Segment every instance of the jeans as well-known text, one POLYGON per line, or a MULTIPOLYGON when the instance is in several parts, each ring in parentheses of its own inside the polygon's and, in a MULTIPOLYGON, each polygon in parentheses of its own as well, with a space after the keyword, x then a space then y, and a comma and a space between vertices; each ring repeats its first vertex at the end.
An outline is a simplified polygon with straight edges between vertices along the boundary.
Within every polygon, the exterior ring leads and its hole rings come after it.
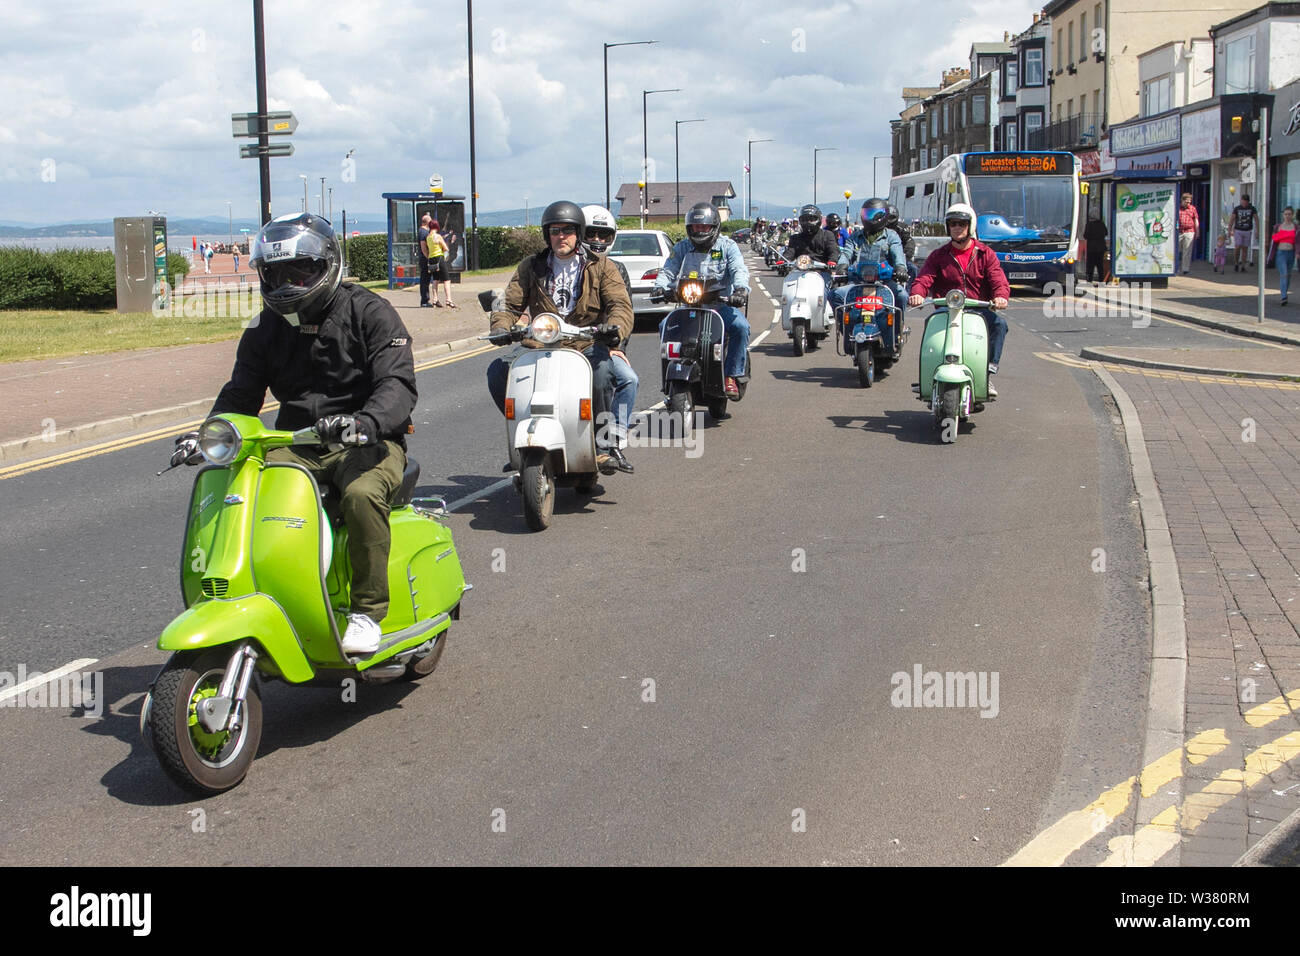
MULTIPOLYGON (((724 375, 728 377, 739 377, 745 373, 746 356, 750 335, 750 326, 745 315, 738 309, 732 306, 714 303, 708 307, 718 312, 724 323, 726 339, 726 352, 724 358, 724 375)), ((666 322, 666 318, 660 321, 659 330, 661 340, 666 322)))
POLYGON ((988 360, 990 364, 999 364, 1005 338, 1008 332, 1008 326, 1006 321, 999 313, 986 309, 979 308, 968 310, 980 314, 985 320, 988 333, 989 345, 989 353, 988 360))
MULTIPOLYGON (((635 404, 640 379, 628 363, 611 355, 607 347, 595 344, 582 352, 593 366, 592 398, 593 416, 600 422, 603 416, 613 413, 613 422, 609 432, 621 446, 625 443, 630 416, 635 404)), ((503 416, 511 359, 499 358, 489 364, 486 374, 489 390, 494 402, 503 416)))
POLYGON ((430 282, 430 272, 428 259, 420 255, 420 305, 426 305, 430 304, 429 290, 430 282))
POLYGON ((1280 274, 1280 291, 1282 299, 1287 299, 1289 286, 1289 274, 1295 262, 1295 249, 1287 250, 1277 249, 1275 255, 1275 261, 1280 274))

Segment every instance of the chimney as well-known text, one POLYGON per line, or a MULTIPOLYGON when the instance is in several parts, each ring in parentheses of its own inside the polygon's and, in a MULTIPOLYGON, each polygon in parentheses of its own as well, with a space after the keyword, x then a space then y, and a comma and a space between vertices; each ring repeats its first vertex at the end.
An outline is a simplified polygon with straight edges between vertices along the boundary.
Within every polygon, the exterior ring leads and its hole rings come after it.
POLYGON ((1009 31, 1004 31, 1004 44, 1009 43, 1010 37, 1009 31))
POLYGON ((1036 12, 1033 15, 1033 23, 1036 24, 1039 22, 1040 14, 1036 12))

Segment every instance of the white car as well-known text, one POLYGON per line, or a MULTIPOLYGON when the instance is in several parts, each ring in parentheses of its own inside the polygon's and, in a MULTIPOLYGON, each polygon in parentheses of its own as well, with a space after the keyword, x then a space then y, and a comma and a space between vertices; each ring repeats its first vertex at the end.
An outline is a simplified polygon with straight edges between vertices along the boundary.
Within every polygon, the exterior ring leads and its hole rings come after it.
POLYGON ((627 271, 631 286, 633 310, 635 314, 666 313, 676 307, 669 303, 652 304, 647 297, 659 272, 671 254, 672 245, 665 232, 657 230, 620 230, 608 254, 609 258, 620 263, 627 271))

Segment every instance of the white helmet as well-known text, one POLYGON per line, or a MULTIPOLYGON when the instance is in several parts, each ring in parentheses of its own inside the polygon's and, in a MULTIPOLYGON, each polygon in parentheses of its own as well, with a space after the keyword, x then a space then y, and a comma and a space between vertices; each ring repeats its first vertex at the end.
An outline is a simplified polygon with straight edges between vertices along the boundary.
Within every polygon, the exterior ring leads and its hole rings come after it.
POLYGON ((968 204, 959 202, 950 205, 944 217, 945 229, 948 222, 956 220, 968 222, 969 227, 972 238, 976 238, 976 229, 977 219, 974 209, 968 204))
POLYGON ((605 254, 612 245, 617 234, 617 221, 607 208, 592 204, 582 207, 585 223, 582 238, 582 246, 588 253, 605 254))

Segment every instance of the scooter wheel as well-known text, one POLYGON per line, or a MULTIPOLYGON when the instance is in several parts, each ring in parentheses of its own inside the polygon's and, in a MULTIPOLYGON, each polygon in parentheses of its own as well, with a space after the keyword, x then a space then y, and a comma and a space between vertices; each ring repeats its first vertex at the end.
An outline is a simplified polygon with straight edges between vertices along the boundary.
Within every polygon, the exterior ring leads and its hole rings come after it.
POLYGON ((863 348, 857 352, 856 361, 860 385, 864 388, 871 388, 874 383, 875 373, 874 357, 870 348, 863 348))
POLYGON ((793 354, 797 357, 803 356, 807 348, 807 328, 801 323, 796 323, 792 331, 793 354))
POLYGON ((409 661, 405 671, 399 679, 403 681, 415 681, 432 673, 437 665, 445 647, 449 633, 449 629, 442 632, 438 637, 432 649, 420 656, 409 661))
POLYGON ((556 489, 551 470, 550 458, 540 449, 532 449, 527 452, 520 474, 524 505, 525 519, 530 529, 534 531, 544 530, 549 526, 553 513, 556 489))
POLYGON ((210 735, 197 720, 196 707, 202 699, 216 695, 233 651, 229 646, 200 651, 175 653, 154 685, 150 725, 151 742, 164 770, 173 781, 188 791, 202 795, 218 793, 231 789, 244 779, 256 755, 262 728, 262 710, 257 680, 250 682, 237 728, 210 735))
POLYGON ((692 396, 689 386, 679 386, 673 388, 667 397, 666 405, 675 423, 680 423, 677 427, 684 439, 690 435, 694 426, 694 409, 692 396))
POLYGON ((936 426, 943 430, 945 436, 945 441, 955 442, 960 426, 960 389, 952 386, 944 390, 941 395, 940 407, 936 415, 936 426))
POLYGON ((730 416, 727 411, 728 399, 724 397, 719 399, 708 399, 707 403, 707 408, 710 415, 714 422, 718 422, 730 416))

